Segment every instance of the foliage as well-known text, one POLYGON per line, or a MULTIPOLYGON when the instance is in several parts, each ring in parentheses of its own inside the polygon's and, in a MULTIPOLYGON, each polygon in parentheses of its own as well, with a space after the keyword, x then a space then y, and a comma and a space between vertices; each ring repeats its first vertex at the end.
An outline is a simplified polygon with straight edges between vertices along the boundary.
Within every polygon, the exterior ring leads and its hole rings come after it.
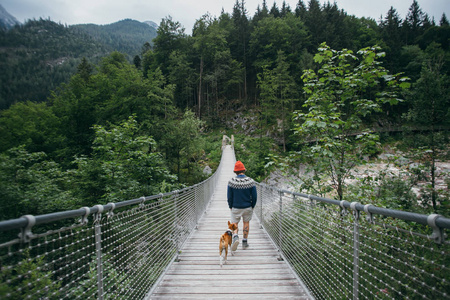
MULTIPOLYGON (((126 276, 125 272, 121 272, 115 269, 113 264, 111 264, 110 259, 107 255, 103 256, 102 271, 103 280, 104 284, 103 288, 106 292, 101 296, 105 299, 127 299, 129 291, 125 287, 130 286, 130 279, 126 276)), ((84 276, 83 280, 80 280, 79 284, 73 290, 69 291, 70 296, 74 296, 78 299, 89 299, 97 295, 97 289, 91 289, 97 285, 98 280, 97 276, 98 272, 97 267, 97 261, 96 257, 92 257, 91 261, 89 264, 89 270, 84 276)))
POLYGON ((126 199, 138 198, 139 196, 158 194, 160 185, 164 182, 171 184, 175 179, 165 166, 162 155, 156 151, 156 142, 151 137, 139 134, 139 127, 134 115, 119 125, 111 125, 111 130, 99 125, 94 125, 95 135, 93 146, 93 153, 91 158, 80 156, 75 161, 78 168, 71 172, 78 184, 76 189, 78 197, 83 200, 83 205, 90 206, 100 203, 116 202, 126 199))
POLYGON ((56 148, 60 147, 63 141, 63 137, 57 132, 60 125, 60 120, 54 114, 49 106, 45 103, 37 103, 28 101, 26 102, 19 102, 13 105, 7 110, 0 111, 0 152, 22 145, 25 145, 28 151, 37 152, 43 151, 50 155, 56 148))
POLYGON ((14 218, 26 213, 38 214, 114 201, 120 201, 173 189, 179 174, 178 182, 193 184, 204 178, 200 162, 204 159, 206 146, 200 136, 203 124, 192 112, 187 111, 183 118, 179 118, 172 104, 174 86, 167 83, 159 69, 149 71, 146 77, 125 59, 124 55, 115 52, 103 59, 95 72, 87 60, 82 60, 70 82, 56 91, 49 103, 20 102, 1 112, 0 123, 1 166, 0 171, 2 190, 2 219, 14 218), (171 165, 176 159, 180 164, 171 165), (10 203, 20 203, 14 207, 10 203))
POLYGON ((200 135, 204 122, 198 119, 192 111, 186 110, 181 120, 176 121, 166 125, 166 129, 167 137, 163 146, 165 148, 169 163, 173 164, 172 170, 175 170, 178 177, 179 182, 192 184, 200 181, 201 177, 191 176, 195 174, 199 174, 199 162, 204 153, 202 153, 203 140, 200 135))
MULTIPOLYGON (((311 89, 306 80, 315 73, 318 81, 313 84, 329 88, 324 94, 325 102, 314 107, 322 109, 325 120, 303 124, 328 135, 326 143, 317 139, 316 151, 330 155, 330 146, 341 146, 350 163, 333 169, 336 189, 346 174, 345 168, 361 162, 364 153, 371 155, 377 151, 377 136, 369 133, 369 128, 413 122, 399 117, 408 112, 412 116, 417 107, 416 99, 425 100, 427 93, 424 86, 436 84, 421 78, 420 71, 424 63, 430 65, 440 59, 439 85, 446 87, 450 60, 447 38, 450 29, 444 14, 439 25, 433 23, 415 0, 403 21, 393 7, 378 21, 348 15, 336 5, 313 0, 305 4, 301 0, 293 10, 286 4, 267 7, 266 2, 251 17, 243 1, 237 1, 230 13, 224 11, 216 18, 206 13, 196 22, 191 36, 185 33, 183 26, 169 16, 161 21, 154 41, 148 34, 152 27, 132 20, 125 20, 106 26, 88 25, 64 26, 48 20, 31 20, 22 25, 0 33, 0 62, 2 69, 0 99, 0 151, 9 157, 9 150, 18 147, 29 154, 45 152, 41 162, 48 161, 62 172, 78 170, 84 158, 89 162, 100 158, 93 146, 97 125, 108 131, 134 116, 139 129, 136 135, 150 137, 156 142, 152 151, 160 153, 171 174, 178 174, 178 184, 192 183, 202 178, 201 169, 208 160, 210 146, 198 135, 189 147, 179 123, 184 122, 183 111, 195 112, 189 122, 203 121, 202 130, 225 131, 234 128, 235 112, 258 113, 259 124, 251 124, 241 139, 246 143, 237 144, 237 154, 247 157, 256 178, 263 179, 267 173, 264 168, 268 154, 276 155, 281 145, 288 150, 298 150, 311 139, 305 138, 296 149, 292 141, 298 138, 291 132, 292 123, 288 115, 295 109, 299 110, 308 95, 298 95, 296 91, 311 89), (382 76, 383 70, 370 67, 371 63, 381 61, 394 73, 404 72, 412 79, 414 94, 394 107, 395 98, 390 94, 388 82, 406 86, 395 77, 382 76), (314 56, 315 51, 324 41, 332 47, 314 56), (331 65, 330 52, 337 57, 335 66, 319 71, 320 66, 331 65), (342 140, 333 138, 360 130, 361 135, 349 136, 342 140), (332 73, 344 72, 341 81, 332 79, 332 73), (374 44, 380 44, 387 53, 384 57, 379 51, 374 44), (304 77, 299 76, 305 68, 315 70, 304 77), (363 152, 357 153, 357 147, 344 149, 346 145, 358 145, 363 152), (351 53, 363 48, 363 52, 358 55, 351 53), (321 64, 313 65, 313 56, 317 62, 322 59, 321 64), (112 52, 112 48, 129 53, 112 52), (174 139, 172 133, 182 139, 174 139)), ((67 178, 58 183, 47 173, 39 182, 52 182, 61 190, 49 189, 80 201, 101 199, 105 196, 103 171, 95 165, 86 166, 80 180, 85 182, 75 184, 67 178), (91 184, 85 185, 89 200, 81 200, 81 188, 89 179, 91 184), (76 192, 68 186, 76 187, 76 192)), ((329 192, 326 183, 334 178, 318 170, 328 169, 329 161, 312 156, 302 156, 303 161, 313 165, 313 176, 303 184, 321 194, 329 192)), ((444 88, 441 92, 443 100, 448 91, 444 88)), ((309 99, 305 108, 310 108, 313 101, 309 99)))
POLYGON ((159 141, 164 135, 162 123, 173 115, 175 110, 172 104, 173 98, 173 85, 167 84, 159 68, 149 73, 146 79, 142 73, 127 61, 123 54, 115 52, 101 60, 98 72, 87 77, 79 73, 73 76, 69 84, 62 86, 53 96, 51 100, 53 113, 61 120, 61 133, 65 138, 67 146, 61 154, 66 159, 71 158, 76 154, 89 154, 94 137, 93 125, 106 125, 108 121, 117 125, 135 113, 138 122, 143 124, 143 129, 159 141))
POLYGON ((2 208, 0 211, 0 220, 18 218, 23 215, 28 214, 36 215, 54 212, 58 210, 63 210, 72 209, 80 204, 68 189, 70 182, 66 174, 56 162, 48 160, 44 152, 28 152, 23 145, 16 148, 12 148, 4 153, 0 154, 0 205, 2 208))
POLYGON ((350 170, 355 166, 364 162, 364 155, 371 155, 378 144, 378 135, 365 128, 364 121, 370 114, 381 111, 381 104, 388 103, 394 106, 399 100, 396 94, 397 89, 410 87, 405 78, 399 78, 399 74, 393 76, 388 74, 387 70, 382 67, 378 61, 384 55, 378 47, 364 48, 357 52, 360 57, 354 55, 351 50, 334 51, 325 44, 322 45, 314 59, 320 66, 319 71, 307 70, 302 77, 305 83, 304 90, 309 96, 304 105, 306 112, 299 111, 295 113, 296 126, 293 130, 309 143, 315 143, 310 147, 306 147, 301 153, 314 161, 322 161, 316 165, 321 176, 325 175, 329 178, 338 198, 342 201, 345 188, 345 181, 350 175, 350 170))
POLYGON ((266 67, 263 68, 263 73, 258 75, 258 82, 261 93, 261 106, 262 110, 261 117, 265 119, 265 126, 269 128, 273 126, 271 131, 275 132, 279 130, 283 147, 283 151, 286 151, 286 147, 288 131, 291 127, 290 116, 294 106, 294 102, 296 97, 295 84, 293 77, 289 74, 289 66, 286 61, 284 53, 280 50, 278 53, 278 59, 275 67, 271 71, 266 67))
POLYGON ((441 74, 442 63, 431 62, 423 66, 420 78, 415 85, 411 97, 412 106, 407 117, 415 125, 421 127, 424 131, 428 130, 427 134, 423 134, 422 141, 423 141, 422 150, 419 156, 422 162, 428 165, 430 187, 426 190, 424 194, 428 194, 434 210, 437 211, 438 194, 435 188, 436 183, 435 168, 436 162, 440 157, 439 152, 445 149, 445 145, 447 145, 448 133, 446 129, 450 124, 450 114, 449 79, 445 74, 441 74), (439 127, 444 127, 445 129, 438 133, 439 127))
POLYGON ((3 299, 20 299, 24 298, 33 299, 59 299, 60 295, 59 288, 61 283, 53 277, 52 271, 50 270, 45 262, 45 256, 40 256, 36 258, 30 258, 29 250, 27 248, 23 253, 24 259, 13 268, 1 267, 0 280, 0 297, 3 299), (19 280, 9 283, 12 274, 19 280))
POLYGON ((0 43, 2 47, 0 51, 0 66, 2 70, 0 74, 0 109, 5 109, 15 102, 28 101, 42 102, 46 100, 52 90, 56 88, 63 82, 67 82, 75 72, 76 67, 83 56, 95 61, 97 57, 106 54, 106 48, 85 35, 77 33, 67 27, 48 20, 40 19, 38 20, 30 20, 22 26, 17 26, 8 31, 0 30, 0 43))
POLYGON ((267 155, 272 152, 276 152, 279 151, 271 138, 265 137, 252 137, 244 135, 235 135, 235 149, 236 159, 242 161, 246 167, 246 175, 252 178, 258 182, 262 181, 267 176, 267 172, 265 166, 267 162, 267 155))

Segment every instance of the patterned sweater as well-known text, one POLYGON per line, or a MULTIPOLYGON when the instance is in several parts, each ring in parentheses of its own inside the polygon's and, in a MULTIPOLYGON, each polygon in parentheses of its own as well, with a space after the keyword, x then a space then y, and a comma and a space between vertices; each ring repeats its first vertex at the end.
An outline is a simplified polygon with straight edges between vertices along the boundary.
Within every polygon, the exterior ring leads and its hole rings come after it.
POLYGON ((250 207, 254 208, 256 204, 257 200, 257 193, 255 183, 253 179, 244 175, 238 175, 231 179, 228 183, 227 197, 228 203, 229 208, 246 208, 250 207))

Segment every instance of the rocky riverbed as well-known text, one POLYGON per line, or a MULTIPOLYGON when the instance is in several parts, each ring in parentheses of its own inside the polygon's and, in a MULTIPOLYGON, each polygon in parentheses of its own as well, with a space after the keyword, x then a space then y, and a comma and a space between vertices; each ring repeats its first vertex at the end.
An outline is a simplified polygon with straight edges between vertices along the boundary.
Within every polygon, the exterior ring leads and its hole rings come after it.
MULTIPOLYGON (((378 178, 383 175, 389 178, 399 178, 403 180, 409 180, 412 176, 416 176, 418 169, 423 175, 421 179, 415 182, 411 189, 417 196, 420 196, 420 189, 426 185, 430 184, 429 177, 429 168, 427 168, 417 162, 407 158, 403 153, 397 152, 393 154, 389 153, 380 154, 376 159, 368 161, 366 164, 355 167, 351 173, 352 176, 345 181, 347 185, 355 184, 363 178, 367 177, 378 178)), ((278 170, 274 171, 270 175, 265 181, 266 184, 275 185, 279 188, 294 191, 301 191, 302 178, 313 176, 307 173, 307 165, 301 165, 295 171, 295 175, 287 176, 278 170)), ((444 191, 448 192, 450 183, 450 161, 437 161, 435 167, 435 177, 436 175, 435 186, 436 190, 444 191)))

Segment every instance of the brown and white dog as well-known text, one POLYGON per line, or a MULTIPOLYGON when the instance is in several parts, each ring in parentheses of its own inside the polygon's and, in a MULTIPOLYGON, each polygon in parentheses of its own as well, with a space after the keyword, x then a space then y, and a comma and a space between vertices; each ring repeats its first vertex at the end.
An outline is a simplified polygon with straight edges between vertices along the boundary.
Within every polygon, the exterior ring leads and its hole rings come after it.
POLYGON ((231 251, 231 247, 233 232, 237 229, 237 225, 234 223, 230 223, 230 221, 228 221, 228 228, 226 232, 220 237, 219 251, 220 255, 220 266, 222 267, 225 262, 226 265, 228 252, 228 247, 230 247, 231 254, 234 255, 234 251, 231 251))

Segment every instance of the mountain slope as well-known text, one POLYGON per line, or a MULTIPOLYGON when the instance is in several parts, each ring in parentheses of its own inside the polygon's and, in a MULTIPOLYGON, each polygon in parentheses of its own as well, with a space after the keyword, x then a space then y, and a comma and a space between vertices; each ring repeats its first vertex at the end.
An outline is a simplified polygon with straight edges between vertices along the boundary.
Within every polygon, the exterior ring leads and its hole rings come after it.
POLYGON ((20 23, 15 17, 8 13, 0 3, 0 28, 7 29, 9 29, 15 26, 15 25, 19 25, 20 23))
POLYGON ((0 109, 8 108, 12 103, 26 100, 37 101, 45 101, 52 91, 62 83, 67 82, 76 71, 78 65, 84 56, 93 63, 110 51, 106 47, 85 34, 81 34, 72 29, 48 20, 30 20, 23 25, 14 27, 7 31, 0 30, 0 80, 0 109))
POLYGON ((156 23, 152 21, 144 21, 145 24, 147 24, 152 27, 156 30, 158 29, 159 25, 156 23))
POLYGON ((135 20, 125 19, 114 23, 106 25, 85 24, 73 25, 71 27, 89 35, 95 40, 107 46, 113 51, 117 51, 128 54, 131 58, 136 55, 141 54, 142 46, 147 42, 152 43, 153 38, 155 38, 157 34, 155 27, 147 23, 143 23, 135 20))

